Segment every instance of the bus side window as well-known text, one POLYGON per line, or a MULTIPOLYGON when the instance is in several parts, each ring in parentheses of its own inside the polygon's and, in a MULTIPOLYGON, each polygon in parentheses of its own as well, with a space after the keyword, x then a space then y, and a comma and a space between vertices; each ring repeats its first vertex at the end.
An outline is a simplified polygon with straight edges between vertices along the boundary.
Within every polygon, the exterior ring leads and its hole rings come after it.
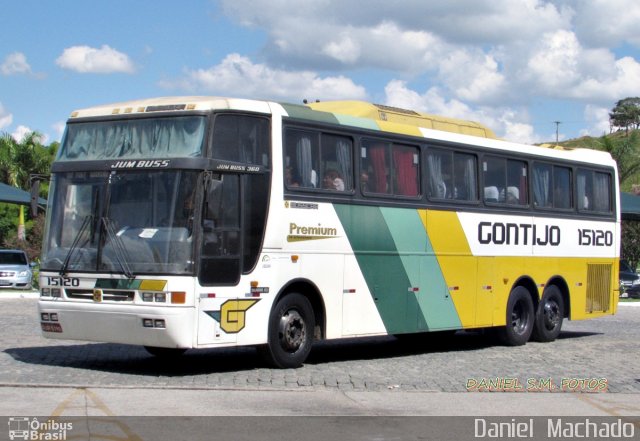
POLYGON ((295 130, 288 130, 285 139, 285 184, 290 187, 318 188, 317 162, 318 152, 317 135, 309 131, 295 130))
POLYGON ((553 182, 553 202, 554 208, 565 209, 572 209, 571 169, 567 167, 553 166, 553 173, 554 177, 553 182))
POLYGON ((346 137, 327 134, 321 134, 321 168, 323 178, 321 184, 323 189, 342 191, 351 191, 353 188, 352 143, 351 139, 346 137))
POLYGON ((475 155, 455 152, 454 155, 454 181, 453 198, 458 200, 475 201, 477 200, 477 159, 475 155))
POLYGON ((577 179, 578 209, 584 211, 591 211, 607 213, 612 211, 611 194, 611 175, 607 173, 598 172, 590 170, 578 169, 577 179))
POLYGON ((440 199, 451 198, 453 194, 453 185, 451 177, 452 171, 452 163, 453 153, 448 151, 442 151, 433 149, 429 151, 427 159, 428 183, 428 194, 430 199, 440 199))
POLYGON ((389 150, 389 144, 379 141, 365 140, 362 145, 361 152, 361 181, 366 181, 366 193, 390 194, 391 190, 389 179, 389 170, 388 166, 390 159, 388 154, 389 150), (366 174, 366 178, 362 174, 366 174))
POLYGON ((417 148, 410 146, 393 144, 392 149, 393 149, 394 175, 394 194, 406 196, 417 196, 419 193, 420 182, 419 177, 419 152, 417 148))

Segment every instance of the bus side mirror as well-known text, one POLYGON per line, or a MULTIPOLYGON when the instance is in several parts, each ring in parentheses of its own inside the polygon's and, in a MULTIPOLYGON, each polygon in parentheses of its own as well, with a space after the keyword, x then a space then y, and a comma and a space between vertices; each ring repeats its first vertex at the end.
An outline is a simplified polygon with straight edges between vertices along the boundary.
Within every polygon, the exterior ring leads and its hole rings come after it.
POLYGON ((30 205, 31 213, 32 217, 37 217, 38 213, 38 202, 39 198, 40 180, 38 177, 31 177, 30 201, 30 205))

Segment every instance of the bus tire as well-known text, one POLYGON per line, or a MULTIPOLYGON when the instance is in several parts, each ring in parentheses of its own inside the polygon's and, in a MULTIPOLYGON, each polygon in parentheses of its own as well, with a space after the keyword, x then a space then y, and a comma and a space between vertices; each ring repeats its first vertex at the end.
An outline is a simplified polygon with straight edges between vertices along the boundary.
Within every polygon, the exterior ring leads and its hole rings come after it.
POLYGON ((310 302, 306 297, 298 293, 291 293, 286 295, 277 302, 270 315, 268 329, 268 344, 260 349, 261 354, 270 365, 280 368, 297 368, 303 364, 310 352, 313 341, 315 323, 313 310, 310 302))
POLYGON ((513 289, 509 296, 506 312, 506 326, 500 330, 499 335, 503 343, 509 346, 518 346, 526 344, 532 334, 535 318, 533 303, 530 293, 525 287, 520 286, 513 289))
POLYGON ((156 357, 168 359, 169 358, 176 358, 182 355, 188 349, 180 348, 154 347, 152 346, 144 346, 145 350, 150 354, 156 357))
POLYGON ((555 340, 560 333, 564 316, 564 304, 560 290, 556 286, 552 285, 545 289, 537 310, 535 320, 532 337, 535 340, 541 342, 549 342, 555 340))

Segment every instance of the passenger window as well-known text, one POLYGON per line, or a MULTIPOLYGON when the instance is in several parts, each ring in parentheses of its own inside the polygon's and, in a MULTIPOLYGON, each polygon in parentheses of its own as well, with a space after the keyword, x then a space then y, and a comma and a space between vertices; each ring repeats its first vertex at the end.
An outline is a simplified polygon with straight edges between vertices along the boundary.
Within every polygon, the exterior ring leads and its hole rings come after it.
POLYGON ((285 139, 285 185, 289 188, 298 187, 336 191, 351 191, 353 187, 353 144, 351 138, 317 132, 298 130, 288 130, 285 139))
POLYGON ((430 199, 452 199, 464 201, 477 201, 477 160, 474 155, 437 149, 430 149, 427 158, 428 184, 428 195, 430 199))
POLYGON ((527 163, 523 161, 487 156, 483 162, 484 201, 490 203, 500 203, 515 206, 525 206, 528 204, 527 167, 527 163))
POLYGON ((390 144, 385 142, 368 140, 364 140, 361 152, 361 172, 360 181, 362 192, 365 193, 390 194, 391 190, 389 178, 390 150, 390 144))
POLYGON ((582 169, 578 169, 577 178, 577 189, 578 209, 582 211, 605 212, 612 212, 611 193, 611 174, 582 169))
POLYGON ((294 187, 313 188, 317 188, 319 184, 318 171, 318 163, 319 151, 318 138, 317 134, 309 131, 293 130, 289 130, 286 135, 285 142, 285 183, 288 188, 294 187))
POLYGON ((322 188, 327 190, 344 191, 351 191, 353 187, 352 144, 351 139, 344 137, 326 134, 322 134, 321 145, 321 167, 323 175, 322 188))
POLYGON ((397 144, 375 140, 364 140, 361 149, 361 168, 360 183, 361 191, 365 194, 384 194, 414 197, 420 195, 420 182, 419 173, 420 165, 418 148, 412 146, 397 144))
POLYGON ((536 163, 533 168, 533 182, 534 204, 535 208, 547 208, 568 209, 572 209, 571 169, 567 167, 557 166, 548 164, 536 163))

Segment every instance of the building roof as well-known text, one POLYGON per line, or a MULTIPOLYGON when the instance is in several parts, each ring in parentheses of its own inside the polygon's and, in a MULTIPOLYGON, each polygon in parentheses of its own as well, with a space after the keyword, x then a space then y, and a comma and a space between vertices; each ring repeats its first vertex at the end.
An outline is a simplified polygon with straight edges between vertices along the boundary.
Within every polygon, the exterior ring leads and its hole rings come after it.
POLYGON ((623 220, 631 220, 640 221, 640 196, 630 193, 620 192, 621 210, 621 216, 623 220))
MULTIPOLYGON (((0 202, 12 203, 22 205, 31 205, 31 197, 30 193, 3 183, 0 183, 0 202)), ((44 198, 39 198, 38 205, 41 206, 46 206, 47 202, 44 198)))

